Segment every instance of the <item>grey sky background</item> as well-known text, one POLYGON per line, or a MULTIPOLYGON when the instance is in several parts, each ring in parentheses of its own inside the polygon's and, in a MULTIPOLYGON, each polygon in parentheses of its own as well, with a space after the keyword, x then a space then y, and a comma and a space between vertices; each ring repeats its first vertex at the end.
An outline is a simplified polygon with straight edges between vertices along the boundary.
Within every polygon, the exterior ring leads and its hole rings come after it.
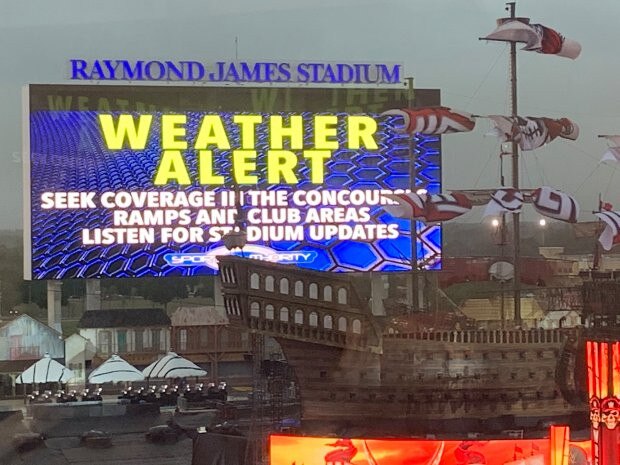
MULTIPOLYGON (((22 224, 21 87, 28 83, 68 83, 68 58, 183 59, 205 61, 235 58, 235 36, 238 40, 238 60, 402 62, 418 88, 441 88, 443 105, 480 114, 508 114, 508 45, 477 40, 493 30, 496 19, 505 15, 504 1, 492 0, 318 0, 300 2, 295 0, 236 0, 218 1, 110 0, 103 2, 68 0, 0 2, 0 172, 0 229, 20 229, 22 224)), ((555 29, 582 44, 582 54, 576 61, 528 52, 518 53, 519 85, 519 115, 569 117, 579 124, 582 133, 576 142, 558 140, 539 150, 523 153, 521 167, 522 187, 552 186, 577 196, 584 220, 594 219, 590 212, 596 205, 598 193, 620 210, 620 176, 616 165, 598 165, 607 144, 595 135, 620 133, 619 77, 620 3, 616 0, 579 1, 571 0, 520 0, 516 12, 555 29)), ((489 188, 499 186, 499 144, 494 137, 484 136, 491 126, 481 119, 473 133, 444 136, 443 167, 444 191, 463 188, 489 188)), ((468 215, 464 221, 476 221, 476 215, 468 215)))

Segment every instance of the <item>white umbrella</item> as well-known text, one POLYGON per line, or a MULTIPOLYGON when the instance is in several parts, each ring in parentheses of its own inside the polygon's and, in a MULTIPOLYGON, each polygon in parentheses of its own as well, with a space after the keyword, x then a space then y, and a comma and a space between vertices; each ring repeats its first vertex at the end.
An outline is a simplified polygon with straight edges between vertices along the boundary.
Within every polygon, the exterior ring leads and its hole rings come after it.
POLYGON ((137 369, 116 354, 114 354, 107 360, 103 364, 98 367, 89 375, 88 380, 90 384, 101 384, 109 382, 125 382, 140 381, 144 380, 143 374, 137 369))
POLYGON ((42 383, 57 382, 64 383, 74 377, 74 373, 68 368, 51 358, 50 353, 45 353, 42 359, 41 359, 32 365, 16 378, 16 383, 25 384, 42 383))
POLYGON ((163 379, 181 377, 194 377, 205 376, 207 372, 192 362, 180 356, 174 352, 168 352, 164 357, 151 364, 144 369, 143 373, 146 378, 159 378, 163 379))

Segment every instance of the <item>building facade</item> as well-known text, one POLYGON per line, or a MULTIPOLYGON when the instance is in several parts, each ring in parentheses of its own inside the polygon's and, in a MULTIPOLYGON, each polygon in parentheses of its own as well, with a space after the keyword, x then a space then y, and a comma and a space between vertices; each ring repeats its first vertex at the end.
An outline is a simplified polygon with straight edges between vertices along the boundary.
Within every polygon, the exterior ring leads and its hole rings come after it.
POLYGON ((250 350, 247 330, 230 326, 224 308, 219 308, 215 306, 198 306, 196 307, 179 307, 171 316, 172 327, 171 342, 175 352, 206 368, 212 381, 217 382, 222 375, 227 378, 244 376, 250 374, 250 366, 245 359, 250 350))
POLYGON ((96 354, 93 360, 93 366, 96 366, 113 354, 117 354, 135 366, 145 366, 156 360, 158 356, 167 352, 170 347, 170 319, 163 309, 129 309, 93 310, 84 312, 79 323, 79 334, 95 346, 96 354))
POLYGON ((44 353, 49 353, 52 359, 63 361, 64 355, 64 341, 61 333, 28 315, 24 314, 3 324, 0 328, 0 396, 16 395, 15 384, 15 378, 31 365, 43 357, 44 353))

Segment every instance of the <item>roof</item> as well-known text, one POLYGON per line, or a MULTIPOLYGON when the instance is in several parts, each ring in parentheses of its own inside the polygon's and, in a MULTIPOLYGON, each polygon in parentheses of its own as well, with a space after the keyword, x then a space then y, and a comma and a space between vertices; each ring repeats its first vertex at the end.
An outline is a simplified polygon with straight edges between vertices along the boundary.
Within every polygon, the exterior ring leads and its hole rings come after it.
POLYGON ((161 308, 148 308, 144 309, 121 309, 91 310, 84 312, 79 322, 78 327, 83 328, 112 328, 135 327, 166 326, 170 326, 171 322, 167 314, 161 308))
MULTIPOLYGON (((6 360, 0 361, 0 373, 4 374, 11 373, 21 373, 39 360, 39 358, 34 359, 20 360, 6 360)), ((62 359, 54 359, 57 361, 62 361, 62 359)))
POLYGON ((548 312, 547 312, 544 318, 545 319, 560 319, 567 316, 572 313, 576 315, 580 315, 577 311, 573 310, 553 310, 548 312))
POLYGON ((62 333, 40 321, 34 318, 27 314, 22 314, 20 316, 8 321, 0 323, 0 328, 7 328, 20 322, 20 320, 30 320, 43 329, 56 335, 62 338, 62 333))
POLYGON ((172 314, 171 318, 173 326, 199 326, 222 325, 230 324, 224 308, 212 306, 197 306, 195 307, 180 307, 172 314))

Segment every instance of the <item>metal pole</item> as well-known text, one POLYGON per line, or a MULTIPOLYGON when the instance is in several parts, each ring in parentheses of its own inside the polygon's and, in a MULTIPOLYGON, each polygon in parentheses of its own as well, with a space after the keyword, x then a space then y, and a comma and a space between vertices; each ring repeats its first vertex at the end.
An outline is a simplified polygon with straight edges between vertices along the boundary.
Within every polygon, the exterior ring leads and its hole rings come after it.
MULTIPOLYGON (((500 261, 504 262, 505 256, 505 246, 507 242, 506 235, 506 230, 507 226, 506 221, 506 213, 501 213, 501 220, 499 224, 500 232, 500 261)), ((500 279, 501 302, 500 307, 501 330, 505 330, 505 283, 504 279, 500 279)), ((500 183, 501 187, 505 187, 504 169, 503 158, 504 154, 503 150, 500 150, 500 183)))
MULTIPOLYGON (((513 280, 514 284, 514 319, 516 324, 520 325, 521 321, 520 278, 520 214, 516 212, 513 216, 513 256, 514 276, 513 280)), ((516 49, 516 42, 510 42, 510 70, 511 92, 511 114, 513 121, 513 127, 517 126, 518 107, 517 104, 517 72, 516 49)), ((519 147, 513 136, 512 145, 512 187, 519 190, 519 147)), ((515 18, 516 2, 509 2, 507 5, 509 9, 511 19, 515 18)))
MULTIPOLYGON (((599 240, 595 241, 595 246, 594 250, 592 267, 591 272, 594 272, 598 271, 600 264, 602 252, 601 247, 599 240)), ((598 213, 602 211, 602 198, 600 192, 599 194, 598 203, 598 210, 591 213, 598 213)), ((596 229, 596 236, 599 236, 603 229, 601 226, 601 220, 599 220, 596 229)), ((592 273, 590 278, 593 278, 593 273, 592 273)))
MULTIPOLYGON (((411 242, 411 258, 410 262, 411 266, 411 270, 408 289, 410 308, 413 312, 419 310, 419 297, 418 274, 417 239, 417 232, 416 221, 413 217, 410 222, 411 242)), ((417 171, 415 149, 415 142, 412 134, 408 139, 409 149, 409 168, 410 188, 412 193, 416 193, 416 185, 417 171)), ((409 108, 413 108, 414 104, 414 96, 413 77, 406 78, 407 84, 407 103, 409 108)))

